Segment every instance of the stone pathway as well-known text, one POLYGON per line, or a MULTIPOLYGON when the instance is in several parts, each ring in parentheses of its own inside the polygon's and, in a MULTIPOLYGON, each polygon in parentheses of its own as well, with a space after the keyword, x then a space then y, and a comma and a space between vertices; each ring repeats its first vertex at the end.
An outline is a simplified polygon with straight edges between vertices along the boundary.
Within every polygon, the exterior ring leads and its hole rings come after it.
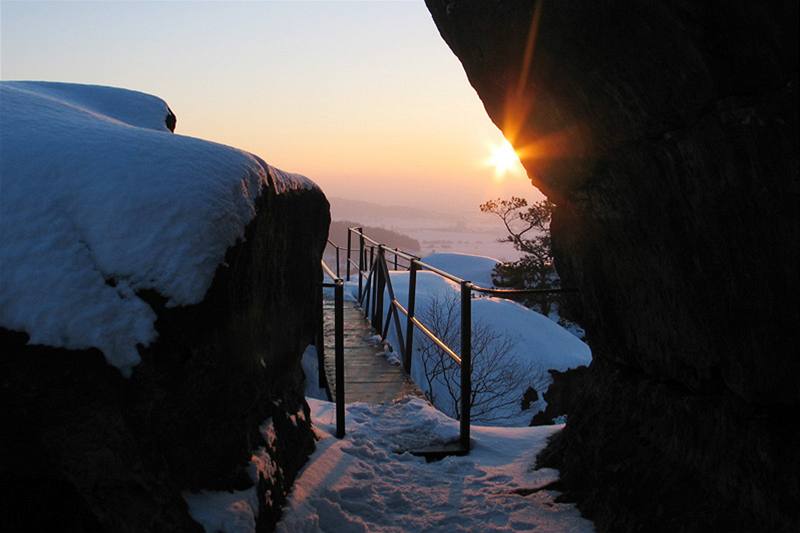
MULTIPOLYGON (((373 404, 389 402, 407 395, 422 396, 415 384, 410 380, 400 366, 390 364, 383 354, 383 347, 377 339, 369 323, 353 302, 344 301, 344 345, 345 403, 362 402, 373 404)), ((323 304, 325 344, 325 370, 332 395, 335 395, 334 350, 334 302, 326 299, 323 304)))

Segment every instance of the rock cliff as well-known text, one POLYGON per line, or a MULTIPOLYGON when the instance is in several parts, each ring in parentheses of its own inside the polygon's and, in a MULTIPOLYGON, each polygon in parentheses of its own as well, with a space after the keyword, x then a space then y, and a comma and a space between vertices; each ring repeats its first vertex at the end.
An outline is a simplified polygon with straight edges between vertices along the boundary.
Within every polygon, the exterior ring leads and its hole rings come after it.
POLYGON ((561 469, 563 483, 601 530, 707 530, 723 526, 736 530, 797 530, 800 495, 800 431, 793 415, 800 406, 798 343, 800 268, 797 245, 800 241, 797 106, 798 2, 563 2, 426 0, 441 35, 460 60, 492 119, 519 151, 532 182, 558 204, 551 228, 558 269, 564 284, 580 288, 585 324, 594 359, 567 427, 551 445, 542 460, 561 469))
POLYGON ((259 482, 260 510, 259 525, 270 531, 295 475, 315 446, 304 396, 300 354, 314 339, 319 294, 314 282, 321 279, 319 264, 328 224, 328 203, 317 189, 278 195, 267 191, 258 200, 258 214, 246 229, 246 241, 230 249, 203 303, 187 307, 165 308, 158 294, 146 295, 157 312, 158 341, 144 350, 130 380, 122 377, 97 350, 74 351, 26 344, 28 335, 0 328, 2 401, 0 455, 0 481, 4 530, 119 531, 182 531, 201 530, 189 517, 181 491, 244 489, 252 484, 246 472, 253 450, 265 445, 258 426, 271 418, 277 438, 268 452, 279 469, 273 478, 259 482))
MULTIPOLYGON (((225 251, 200 302, 177 306, 152 287, 123 291, 125 280, 104 274, 106 286, 117 288, 124 302, 137 297, 154 312, 155 341, 137 347, 139 360, 128 373, 109 364, 109 355, 96 348, 73 349, 29 342, 40 323, 33 322, 32 331, 0 326, 0 515, 2 531, 202 531, 190 516, 182 494, 203 490, 243 490, 254 485, 251 457, 262 446, 266 454, 257 482, 258 530, 271 531, 294 478, 314 448, 300 359, 306 346, 313 343, 320 314, 321 259, 330 220, 329 205, 321 190, 298 176, 285 174, 253 157, 219 145, 160 132, 150 134, 137 124, 123 126, 88 115, 103 128, 118 128, 164 149, 155 166, 142 148, 143 169, 190 168, 189 183, 196 183, 195 196, 230 212, 233 202, 199 189, 216 176, 203 175, 198 162, 207 150, 224 169, 233 168, 232 186, 219 189, 243 202, 248 183, 243 162, 262 172, 263 186, 254 197, 242 235, 225 251), (174 161, 176 145, 192 142, 192 162, 174 161), (271 420, 269 440, 259 427, 271 420)), ((3 207, 3 278, 26 280, 27 268, 8 258, 24 258, 39 235, 34 222, 41 213, 30 212, 26 238, 15 240, 17 228, 9 226, 5 203, 3 207)), ((4 152, 4 193, 39 178, 26 160, 4 152)), ((24 129, 31 115, 55 100, 51 98, 23 113, 19 128, 4 128, 9 146, 21 132, 33 132, 24 145, 34 145, 50 132, 45 128, 24 129)), ((84 232, 82 244, 93 250, 98 271, 109 264, 101 259, 104 232, 113 231, 118 241, 123 230, 96 226, 84 232)), ((167 254, 186 254, 186 220, 173 216, 166 226, 177 245, 167 254)), ((60 97, 120 90, 77 86, 32 84, 60 97)), ((149 97, 160 116, 152 120, 154 128, 174 128, 175 116, 157 98, 149 97)), ((2 288, 3 319, 7 321, 17 293, 4 281, 2 288)), ((64 160, 52 160, 45 178, 58 187, 64 160)), ((134 227, 131 240, 142 255, 164 241, 137 240, 134 227)), ((103 99, 112 112, 123 113, 118 103, 130 101, 130 94, 119 92, 119 100, 103 99)), ((36 315, 52 322, 70 321, 72 317, 53 312, 36 315)), ((167 187, 180 187, 180 176, 161 175, 167 187)), ((65 242, 49 240, 36 253, 45 254, 65 242)), ((222 216, 212 219, 212 232, 228 221, 222 216)), ((104 210, 105 204, 88 205, 88 213, 104 210)), ((67 286, 75 277, 62 275, 57 282, 67 286)), ((109 171, 104 180, 125 180, 109 171)), ((155 224, 163 211, 146 215, 155 224)), ((76 153, 67 172, 76 173, 76 153)), ((174 266, 177 258, 156 256, 174 266)), ((20 94, 30 101, 28 85, 20 94)), ((191 268, 177 278, 195 275, 191 268)), ((76 136, 92 129, 84 124, 76 136)), ((105 307, 109 322, 117 318, 105 307)), ((145 175, 133 176, 143 186, 145 175)), ((119 222, 129 214, 115 213, 119 222)), ((102 140, 115 133, 104 131, 102 140)))

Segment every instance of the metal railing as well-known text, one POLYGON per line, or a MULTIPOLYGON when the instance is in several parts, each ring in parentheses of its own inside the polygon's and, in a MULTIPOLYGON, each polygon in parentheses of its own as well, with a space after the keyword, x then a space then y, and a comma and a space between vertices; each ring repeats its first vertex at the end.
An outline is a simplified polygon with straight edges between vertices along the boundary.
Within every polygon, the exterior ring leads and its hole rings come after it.
MULTIPOLYGON (((322 302, 324 288, 334 288, 334 332, 335 396, 336 438, 342 438, 345 434, 345 414, 344 410, 345 400, 344 371, 344 333, 343 280, 327 264, 323 259, 321 263, 323 271, 332 281, 321 283, 320 306, 322 302)), ((332 399, 324 364, 324 320, 320 316, 316 350, 317 348, 319 386, 326 389, 330 400, 332 399)), ((338 270, 338 253, 337 255, 337 272, 338 270)))
MULTIPOLYGON (((482 287, 422 261, 419 257, 395 248, 390 248, 366 235, 361 227, 352 227, 348 229, 346 249, 328 240, 336 253, 336 276, 340 275, 340 261, 342 250, 346 251, 345 280, 351 281, 351 266, 358 277, 358 302, 376 332, 380 333, 381 341, 386 341, 390 325, 393 321, 405 372, 410 374, 411 370, 415 329, 419 330, 460 367, 460 382, 459 445, 461 452, 468 453, 470 448, 470 423, 472 391, 472 330, 471 305, 473 292, 504 297, 537 294, 576 292, 576 289, 519 289, 482 287), (442 340, 425 324, 415 316, 417 272, 421 270, 428 271, 458 284, 460 288, 460 341, 459 352, 442 340), (394 271, 401 267, 409 272, 408 302, 406 308, 395 296, 388 267, 387 255, 391 256, 394 271), (400 312, 406 318, 405 329, 400 325, 400 312), (384 304, 384 293, 389 297, 388 308, 384 304), (353 238, 357 239, 357 250, 353 245, 353 238)), ((337 397, 339 389, 337 377, 337 397)))

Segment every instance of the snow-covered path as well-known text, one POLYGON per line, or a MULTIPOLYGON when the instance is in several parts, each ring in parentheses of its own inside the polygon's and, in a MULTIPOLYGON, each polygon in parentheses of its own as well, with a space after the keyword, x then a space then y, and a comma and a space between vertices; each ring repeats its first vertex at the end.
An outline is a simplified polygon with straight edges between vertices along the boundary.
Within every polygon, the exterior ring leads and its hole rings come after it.
POLYGON ((278 528, 278 532, 395 532, 440 531, 444 532, 593 531, 591 523, 581 517, 574 505, 554 503, 555 491, 542 490, 523 496, 512 491, 540 488, 557 479, 557 471, 550 469, 532 470, 536 455, 560 426, 509 428, 472 426, 473 451, 466 457, 449 457, 439 462, 429 463, 404 451, 433 443, 454 440, 458 435, 458 424, 418 398, 406 398, 391 404, 373 405, 358 403, 347 405, 347 436, 340 441, 331 436, 335 428, 333 403, 308 399, 320 438, 317 448, 295 484, 278 528))

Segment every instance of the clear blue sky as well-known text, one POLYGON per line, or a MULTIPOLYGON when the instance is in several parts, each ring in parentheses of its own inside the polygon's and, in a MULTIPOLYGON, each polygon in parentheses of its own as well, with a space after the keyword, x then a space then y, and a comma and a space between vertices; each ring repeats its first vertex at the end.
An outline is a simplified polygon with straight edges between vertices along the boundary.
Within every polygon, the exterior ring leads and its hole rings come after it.
POLYGON ((4 79, 38 79, 105 84, 141 90, 163 97, 178 115, 178 133, 206 138, 252 151, 281 168, 306 174, 319 182, 329 194, 359 199, 473 210, 482 199, 511 193, 539 197, 519 167, 499 181, 486 163, 492 145, 499 145, 503 137, 490 121, 457 60, 440 37, 422 0, 409 2, 0 2, 0 76, 4 79))

